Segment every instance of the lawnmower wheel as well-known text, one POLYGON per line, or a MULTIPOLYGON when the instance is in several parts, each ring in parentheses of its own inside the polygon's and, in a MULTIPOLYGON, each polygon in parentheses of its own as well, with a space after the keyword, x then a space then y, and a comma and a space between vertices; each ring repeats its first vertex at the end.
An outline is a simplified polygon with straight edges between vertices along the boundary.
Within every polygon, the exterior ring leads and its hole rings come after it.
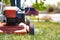
POLYGON ((34 35, 34 25, 32 24, 30 25, 30 29, 29 33, 30 35, 34 35))

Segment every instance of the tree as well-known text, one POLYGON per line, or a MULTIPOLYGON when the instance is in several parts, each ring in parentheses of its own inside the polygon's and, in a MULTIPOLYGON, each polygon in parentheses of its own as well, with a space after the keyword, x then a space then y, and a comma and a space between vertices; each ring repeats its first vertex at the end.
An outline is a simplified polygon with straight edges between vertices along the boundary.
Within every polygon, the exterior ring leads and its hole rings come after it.
MULTIPOLYGON (((45 5, 44 7, 44 1, 46 0, 40 0, 40 2, 37 1, 39 0, 36 0, 34 4, 32 6, 37 10, 41 11, 46 9, 45 5)), ((39 21, 39 14, 38 16, 38 23, 39 21)))
POLYGON ((11 4, 10 3, 9 4, 10 0, 3 0, 3 4, 4 3, 7 5, 11 4))
POLYGON ((57 2, 57 6, 60 6, 60 2, 57 2))
POLYGON ((47 8, 44 6, 44 1, 46 0, 40 0, 40 2, 37 1, 39 0, 36 0, 34 4, 32 5, 36 10, 40 10, 41 11, 45 9, 47 8))

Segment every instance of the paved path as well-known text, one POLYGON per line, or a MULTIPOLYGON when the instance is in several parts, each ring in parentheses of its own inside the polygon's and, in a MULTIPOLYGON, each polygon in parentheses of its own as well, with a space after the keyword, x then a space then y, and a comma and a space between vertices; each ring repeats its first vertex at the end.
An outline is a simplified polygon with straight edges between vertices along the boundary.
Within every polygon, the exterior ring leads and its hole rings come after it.
POLYGON ((47 16, 51 18, 52 20, 50 21, 55 22, 60 22, 60 14, 39 14, 39 15, 35 17, 37 18, 44 18, 42 17, 47 16))

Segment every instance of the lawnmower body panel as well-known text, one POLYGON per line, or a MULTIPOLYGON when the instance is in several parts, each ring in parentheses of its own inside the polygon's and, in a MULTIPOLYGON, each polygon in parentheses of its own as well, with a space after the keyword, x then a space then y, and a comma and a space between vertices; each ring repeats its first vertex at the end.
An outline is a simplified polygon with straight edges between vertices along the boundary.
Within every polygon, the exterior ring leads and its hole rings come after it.
POLYGON ((7 19, 8 18, 15 18, 16 16, 17 7, 5 7, 5 10, 4 8, 5 13, 4 13, 7 19))
POLYGON ((0 24, 0 33, 7 34, 26 34, 27 32, 26 28, 22 26, 16 25, 18 26, 14 25, 5 25, 1 23, 0 24), (2 25, 2 26, 1 27, 1 25, 2 25))
POLYGON ((5 14, 7 21, 6 19, 7 23, 7 24, 11 25, 9 24, 13 25, 15 24, 15 25, 20 23, 21 22, 25 22, 25 13, 22 13, 22 12, 19 8, 15 7, 5 7, 4 13, 5 11, 4 15, 5 14))

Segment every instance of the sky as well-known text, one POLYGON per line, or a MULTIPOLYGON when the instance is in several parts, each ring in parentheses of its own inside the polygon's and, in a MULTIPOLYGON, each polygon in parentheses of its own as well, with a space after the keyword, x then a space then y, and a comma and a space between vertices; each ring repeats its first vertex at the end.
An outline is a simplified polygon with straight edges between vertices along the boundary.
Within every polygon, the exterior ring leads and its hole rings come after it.
MULTIPOLYGON (((51 5, 55 4, 57 7, 57 2, 59 2, 60 0, 47 0, 43 3, 47 4, 51 4, 51 5)), ((26 0, 26 1, 25 3, 24 0, 22 0, 22 5, 23 3, 23 1, 26 7, 27 6, 31 6, 33 2, 34 4, 35 2, 35 0, 26 0)), ((37 0, 39 1, 41 0, 37 0)))

